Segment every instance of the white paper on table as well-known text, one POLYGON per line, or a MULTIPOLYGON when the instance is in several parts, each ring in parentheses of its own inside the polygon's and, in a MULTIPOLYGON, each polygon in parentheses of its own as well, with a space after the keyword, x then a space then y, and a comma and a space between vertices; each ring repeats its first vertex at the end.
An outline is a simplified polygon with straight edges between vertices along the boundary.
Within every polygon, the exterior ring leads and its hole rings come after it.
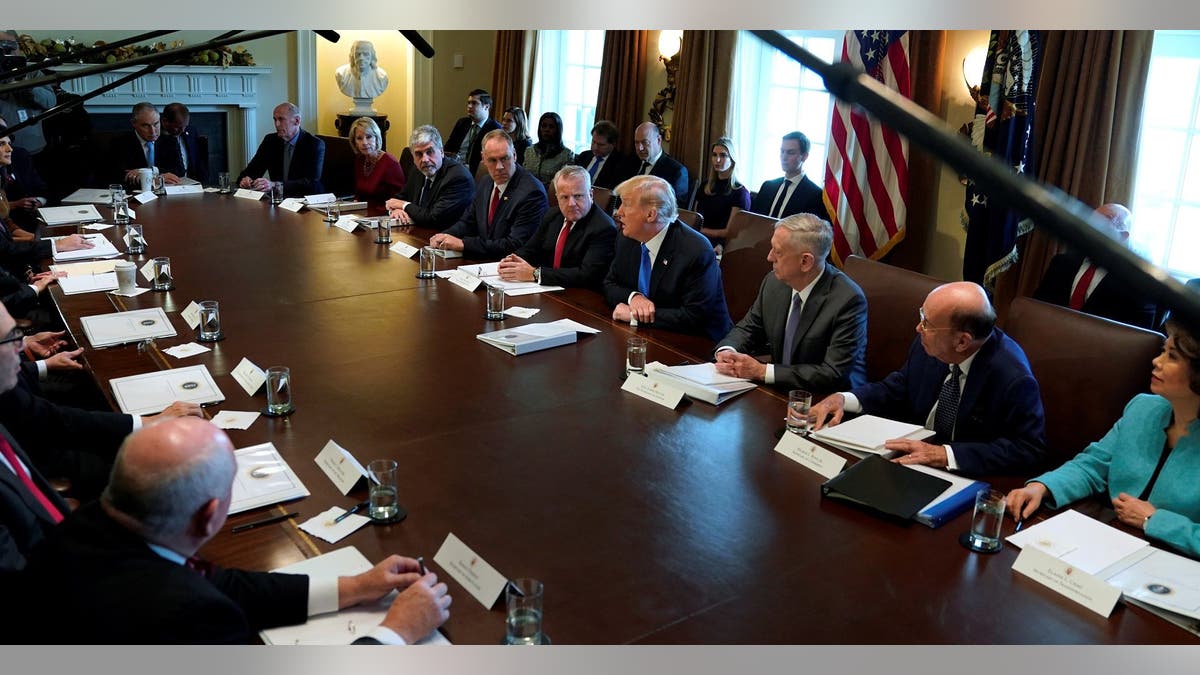
POLYGON ((269 442, 234 451, 237 463, 229 513, 234 514, 259 507, 302 497, 308 497, 310 493, 278 452, 274 445, 269 442))
POLYGON ((1107 583, 1121 590, 1127 597, 1196 619, 1200 619, 1200 562, 1160 549, 1148 548, 1123 562, 1121 570, 1106 579, 1107 583))
POLYGON ((203 189, 205 193, 218 193, 221 191, 219 187, 207 187, 203 189))
POLYGON ((167 195, 204 194, 204 189, 200 184, 196 183, 194 184, 187 184, 169 185, 165 186, 165 191, 167 195))
POLYGON ((459 269, 451 270, 451 274, 446 278, 452 283, 471 292, 476 291, 483 282, 482 279, 459 269))
MULTIPOLYGON (((260 631, 260 635, 266 644, 281 645, 347 645, 367 633, 381 622, 397 593, 393 592, 374 603, 362 604, 340 611, 311 617, 305 623, 260 631)), ((282 573, 305 574, 318 577, 331 578, 356 575, 371 569, 371 564, 355 547, 347 547, 273 570, 282 573)), ((440 632, 435 630, 431 635, 419 641, 417 645, 451 644, 440 632)))
POLYGON ((505 308, 504 314, 518 318, 530 318, 541 310, 537 308, 513 307, 505 308))
POLYGON ((436 277, 444 279, 448 279, 457 272, 452 268, 451 270, 439 270, 434 272, 436 277))
POLYGON ((826 442, 853 453, 878 454, 887 457, 892 451, 886 449, 885 445, 886 441, 901 438, 920 440, 931 436, 935 433, 919 425, 906 423, 877 416, 865 414, 848 421, 813 432, 813 438, 826 442))
POLYGON ((99 274, 70 276, 57 279, 62 292, 67 295, 114 290, 118 288, 115 272, 108 272, 99 274))
POLYGON ((122 255, 105 236, 100 234, 81 235, 93 244, 93 248, 85 248, 68 251, 58 251, 56 242, 60 237, 48 238, 52 245, 52 254, 54 262, 60 262, 98 258, 110 258, 122 255))
POLYGON ((128 229, 122 239, 123 239, 127 246, 132 246, 135 240, 139 241, 143 247, 148 246, 148 242, 143 231, 142 233, 138 234, 128 229))
POLYGON ((249 396, 254 396, 258 390, 266 382, 266 376, 264 371, 244 357, 230 373, 249 396))
POLYGON ((82 317, 80 321, 85 333, 93 347, 102 347, 155 338, 172 337, 177 334, 163 310, 157 307, 153 308, 82 317))
POLYGON ((114 224, 98 223, 91 223, 93 224, 84 225, 83 229, 87 230, 100 232, 108 229, 114 227, 114 224))
POLYGON ((195 301, 191 301, 180 313, 181 316, 190 328, 194 330, 199 326, 200 320, 200 307, 195 301))
POLYGON ((313 205, 318 204, 322 205, 332 203, 337 201, 336 195, 333 193, 320 193, 322 194, 306 195, 302 200, 309 205, 313 205))
POLYGON ((135 287, 134 289, 128 292, 124 292, 117 290, 111 291, 111 294, 123 297, 133 297, 149 291, 151 289, 140 287, 135 287))
POLYGON ((203 405, 223 401, 224 397, 205 365, 187 367, 113 379, 109 381, 114 397, 123 412, 129 414, 146 415, 160 412, 176 401, 185 401, 203 405))
POLYGON ((332 521, 349 510, 335 506, 298 525, 301 529, 330 543, 335 543, 370 522, 371 518, 358 514, 350 514, 336 524, 332 521))
POLYGON ((705 385, 716 385, 749 382, 749 379, 723 375, 717 372, 715 363, 703 363, 699 364, 667 367, 666 370, 675 375, 705 385))
POLYGON ((230 429, 243 430, 248 429, 250 425, 260 417, 261 413, 252 411, 240 411, 222 410, 215 415, 212 420, 213 424, 223 429, 230 429))
POLYGON ((601 331, 569 319, 561 319, 545 325, 561 326, 566 329, 591 334, 597 334, 601 331))
POLYGON ((266 193, 262 191, 258 191, 246 188, 238 188, 234 194, 235 197, 254 200, 260 200, 266 193))
POLYGON ((293 212, 299 212, 305 205, 303 201, 295 198, 287 198, 282 200, 278 206, 283 209, 293 212))
POLYGON ((1073 510, 1067 510, 1055 516, 1007 537, 1007 541, 1020 548, 1031 546, 1052 557, 1059 559, 1093 575, 1140 549, 1149 546, 1147 542, 1073 510))
POLYGON ((195 342, 191 342, 171 347, 163 350, 163 352, 177 358, 183 358, 211 351, 211 349, 195 342))
POLYGON ((145 191, 134 195, 133 198, 140 203, 143 204, 156 200, 158 197, 151 191, 145 191))
POLYGON ((53 264, 48 268, 53 272, 63 272, 69 277, 99 274, 114 271, 115 264, 120 261, 110 260, 99 260, 86 262, 59 264, 53 264))
POLYGON ((40 207, 38 211, 39 215, 46 224, 52 226, 83 222, 94 222, 102 219, 99 213, 92 203, 78 204, 55 207, 40 207))
POLYGON ((499 275, 499 262, 467 265, 460 265, 457 269, 462 270, 478 277, 490 277, 499 275))
POLYGON ((531 324, 526 324, 520 327, 520 331, 529 334, 543 337, 547 337, 571 332, 575 332, 573 329, 552 323, 533 323, 531 324))
POLYGON ((411 258, 419 252, 418 248, 402 242, 396 242, 388 249, 393 252, 397 253, 407 258, 411 258))
MULTIPOLYGON (((544 292, 564 290, 562 286, 551 286, 538 284, 537 282, 524 282, 506 281, 497 277, 488 279, 488 284, 494 286, 500 287, 504 289, 506 295, 515 296, 534 294, 544 292)), ((478 266, 465 266, 469 270, 478 266)), ((464 269, 462 266, 457 269, 464 269)))
POLYGON ((90 188, 81 188, 60 200, 64 204, 70 204, 89 203, 110 206, 112 199, 112 194, 108 189, 90 188))

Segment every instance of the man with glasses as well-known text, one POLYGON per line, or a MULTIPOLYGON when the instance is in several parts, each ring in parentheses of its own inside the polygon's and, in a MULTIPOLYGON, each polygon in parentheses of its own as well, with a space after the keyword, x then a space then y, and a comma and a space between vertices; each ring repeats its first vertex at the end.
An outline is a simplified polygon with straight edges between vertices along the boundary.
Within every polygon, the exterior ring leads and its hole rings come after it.
POLYGON ((888 440, 886 447, 899 455, 894 461, 905 464, 922 464, 973 475, 1026 472, 1038 466, 1045 452, 1044 418, 1038 385, 1020 346, 994 326, 995 313, 982 287, 970 282, 955 282, 934 288, 918 311, 917 336, 902 367, 880 381, 829 396, 811 409, 818 429, 841 422, 843 412, 866 413, 909 423, 920 424, 935 431, 934 443, 905 439, 888 440))

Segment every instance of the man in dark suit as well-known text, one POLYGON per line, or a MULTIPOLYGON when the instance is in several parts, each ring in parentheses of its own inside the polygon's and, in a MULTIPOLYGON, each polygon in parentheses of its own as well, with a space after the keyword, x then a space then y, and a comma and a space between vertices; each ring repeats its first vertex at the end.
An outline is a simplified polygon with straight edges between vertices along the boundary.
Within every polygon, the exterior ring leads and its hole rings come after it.
POLYGON ((924 464, 972 475, 1027 472, 1037 467, 1045 453, 1044 415, 1038 386, 1021 347, 994 326, 996 316, 983 289, 970 281, 941 285, 929 293, 919 313, 918 334, 903 365, 881 381, 831 395, 812 408, 817 428, 840 422, 844 411, 866 413, 934 429, 936 444, 906 439, 889 440, 885 447, 902 455, 896 461, 907 464, 924 464))
POLYGON ((239 187, 262 191, 269 190, 272 181, 282 182, 285 196, 299 196, 322 193, 324 189, 320 180, 322 172, 325 150, 324 142, 301 128, 301 117, 299 109, 291 102, 283 102, 273 110, 273 119, 276 133, 265 136, 254 156, 238 178, 239 187), (261 176, 269 172, 270 181, 261 176))
POLYGON ((525 245, 501 261, 499 271, 501 278, 508 281, 533 281, 545 286, 584 287, 599 290, 613 258, 616 235, 616 228, 612 219, 593 204, 589 174, 584 167, 569 165, 559 170, 553 180, 558 208, 548 210, 539 227, 525 245))
POLYGON ((191 178, 203 184, 209 180, 207 156, 201 152, 199 145, 199 136, 190 126, 190 112, 184 103, 173 102, 164 107, 161 117, 161 128, 163 133, 156 142, 156 152, 161 170, 177 176, 191 178))
POLYGON ((486 133, 483 143, 483 160, 488 172, 476 186, 473 202, 456 223, 446 230, 431 237, 430 244, 435 247, 463 253, 464 257, 476 260, 498 260, 519 248, 532 236, 548 207, 547 196, 542 183, 522 167, 516 164, 512 139, 500 129, 486 133))
POLYGON ((751 211, 781 219, 797 213, 811 213, 828 220, 828 213, 825 207, 821 188, 803 174, 802 164, 808 157, 811 146, 808 138, 802 132, 794 131, 783 136, 780 149, 780 163, 785 176, 764 182, 751 203, 751 211))
POLYGON ((469 93, 467 101, 467 115, 457 120, 445 144, 446 153, 455 158, 468 169, 472 176, 476 174, 482 155, 482 141, 490 131, 500 129, 501 125, 489 116, 493 100, 489 93, 482 89, 475 89, 469 93))
POLYGON ((611 190, 617 185, 633 175, 636 168, 631 159, 616 149, 619 139, 619 130, 610 120, 599 120, 591 130, 591 149, 576 156, 573 163, 586 169, 591 177, 593 185, 611 190))
MULTIPOLYGON (((1034 297, 1036 299, 1140 327, 1154 329, 1155 305, 1141 297, 1080 254, 1069 251, 1053 256, 1034 297)), ((1103 205, 1095 210, 1095 214, 1107 223, 1110 236, 1128 246, 1131 214, 1127 208, 1119 204, 1112 203, 1103 205)))
POLYGON ((732 329, 724 294, 720 270, 711 245, 703 235, 678 221, 674 190, 666 181, 656 176, 634 176, 618 186, 616 193, 622 200, 616 215, 623 237, 618 238, 615 256, 604 281, 604 296, 609 305, 614 307, 613 320, 705 336, 715 342, 732 329))
POLYGON ((746 315, 720 343, 716 353, 717 371, 726 375, 762 381, 783 390, 803 389, 824 394, 866 384, 865 364, 867 305, 865 295, 853 280, 825 262, 832 245, 833 236, 831 224, 811 214, 798 214, 778 222, 772 240, 768 258, 774 270, 765 276, 756 300, 746 315), (771 364, 760 363, 753 355, 765 353, 771 354, 771 364))
POLYGON ((131 435, 118 454, 109 484, 100 500, 77 509, 30 557, 24 580, 32 599, 23 607, 34 615, 26 623, 35 628, 33 640, 58 642, 64 635, 44 629, 62 611, 74 618, 68 642, 94 644, 146 644, 247 643, 260 629, 304 622, 307 616, 378 600, 394 589, 402 589, 384 621, 367 635, 377 641, 403 644, 421 639, 448 618, 449 595, 433 574, 420 575, 418 561, 393 555, 359 576, 322 579, 308 576, 212 568, 193 557, 225 525, 237 465, 232 444, 224 432, 206 420, 181 418, 154 424, 131 435))
POLYGON ((687 205, 690 197, 688 169, 661 149, 662 136, 658 126, 652 122, 645 122, 638 126, 635 132, 635 149, 641 165, 633 170, 633 175, 652 175, 663 179, 673 188, 677 204, 687 205))
POLYGON ((409 144, 412 150, 415 165, 422 175, 421 181, 410 177, 398 198, 389 199, 385 205, 391 217, 399 219, 403 225, 442 230, 457 222, 471 202, 474 190, 473 176, 455 159, 444 155, 441 135, 436 128, 430 125, 424 125, 415 129, 410 136, 409 144))
MULTIPOLYGON (((157 152, 157 141, 161 133, 161 121, 159 112, 153 104, 143 101, 134 105, 131 112, 131 131, 114 136, 109 149, 110 181, 137 186, 139 169, 161 167, 161 160, 157 152)), ((178 184, 180 181, 178 175, 160 170, 166 184, 178 184)))

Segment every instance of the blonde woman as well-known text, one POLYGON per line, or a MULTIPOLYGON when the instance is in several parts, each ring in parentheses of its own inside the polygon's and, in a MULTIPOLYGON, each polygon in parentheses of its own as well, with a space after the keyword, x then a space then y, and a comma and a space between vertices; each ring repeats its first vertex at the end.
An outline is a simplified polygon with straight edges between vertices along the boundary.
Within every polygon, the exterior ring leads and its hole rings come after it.
POLYGON ((354 151, 355 195, 357 199, 365 201, 372 205, 381 205, 387 200, 399 194, 405 183, 405 175, 396 158, 381 149, 382 143, 381 139, 382 135, 376 122, 368 117, 360 117, 353 122, 348 135, 350 143, 354 151))
POLYGON ((735 172, 736 162, 734 144, 728 137, 721 137, 711 145, 710 156, 711 169, 707 181, 698 189, 693 208, 704 217, 704 226, 701 230, 714 245, 723 245, 727 231, 727 225, 733 207, 738 207, 744 210, 750 209, 750 194, 748 189, 738 181, 735 172))

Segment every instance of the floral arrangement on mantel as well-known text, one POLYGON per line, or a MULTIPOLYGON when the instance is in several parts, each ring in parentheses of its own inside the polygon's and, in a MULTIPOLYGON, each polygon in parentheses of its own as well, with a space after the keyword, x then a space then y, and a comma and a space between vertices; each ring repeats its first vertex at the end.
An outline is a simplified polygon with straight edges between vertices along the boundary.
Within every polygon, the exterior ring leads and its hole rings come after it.
MULTIPOLYGON (((85 45, 70 37, 64 40, 47 38, 37 42, 31 35, 23 34, 18 38, 23 53, 31 60, 53 57, 65 57, 68 62, 73 60, 69 55, 94 47, 104 46, 105 41, 98 41, 91 45, 85 45)), ((193 53, 184 61, 179 62, 179 65, 244 66, 255 66, 252 54, 241 46, 232 48, 225 46, 193 53)), ((74 60, 79 63, 105 63, 112 64, 132 58, 157 53, 185 46, 183 41, 175 41, 168 44, 160 41, 150 45, 130 45, 94 54, 84 60, 74 60)))

